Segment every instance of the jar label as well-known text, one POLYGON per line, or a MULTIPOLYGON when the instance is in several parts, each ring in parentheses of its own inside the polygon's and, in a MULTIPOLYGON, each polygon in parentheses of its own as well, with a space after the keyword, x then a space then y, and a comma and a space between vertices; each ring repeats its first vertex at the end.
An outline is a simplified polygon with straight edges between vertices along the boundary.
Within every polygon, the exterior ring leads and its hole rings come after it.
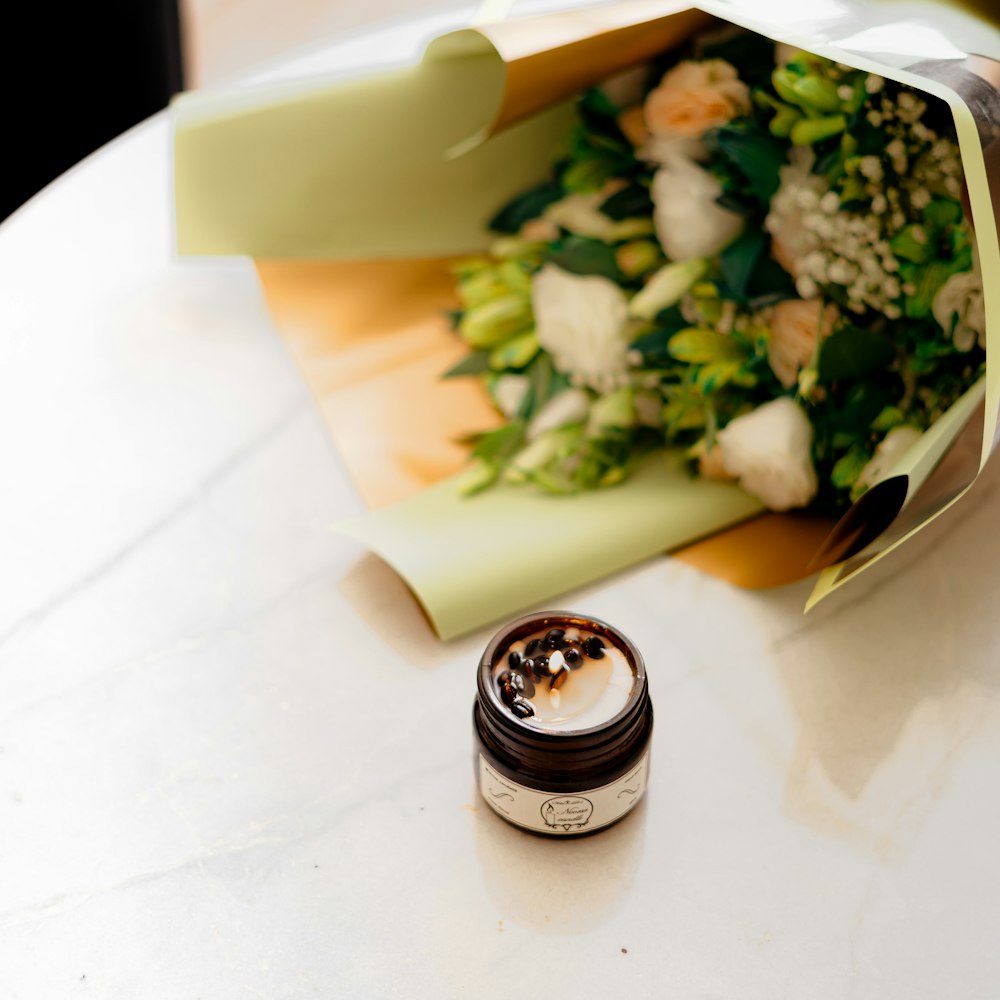
POLYGON ((641 800, 646 788, 649 751, 647 750, 633 768, 612 783, 590 790, 569 794, 526 787, 503 775, 490 765, 481 753, 479 760, 479 785, 482 796, 493 810, 515 825, 551 835, 568 835, 600 829, 616 821, 641 800))

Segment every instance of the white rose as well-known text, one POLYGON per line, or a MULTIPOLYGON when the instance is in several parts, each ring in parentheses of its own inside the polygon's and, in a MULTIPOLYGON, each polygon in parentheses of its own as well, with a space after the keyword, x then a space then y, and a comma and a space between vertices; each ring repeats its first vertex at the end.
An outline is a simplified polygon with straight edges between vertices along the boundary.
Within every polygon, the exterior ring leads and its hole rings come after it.
POLYGON ((918 428, 906 425, 893 428, 879 444, 871 460, 865 465, 856 481, 855 488, 870 488, 883 479, 898 461, 922 435, 918 428))
POLYGON ((734 240, 743 231, 744 221, 742 216, 726 209, 716 203, 723 190, 720 182, 696 163, 682 156, 670 157, 654 176, 651 188, 654 211, 653 220, 657 237, 668 257, 674 260, 713 256, 734 240))
POLYGON ((761 500, 770 510, 779 511, 806 506, 816 494, 819 485, 811 459, 812 427, 803 410, 790 397, 779 397, 732 421, 716 437, 726 471, 737 478, 744 489, 761 500))
POLYGON ((594 275, 583 276, 571 274, 549 263, 533 278, 532 299, 538 340, 550 355, 557 370, 599 390, 604 390, 618 385, 627 375, 627 354, 631 333, 627 317, 628 304, 622 289, 610 279, 594 275))
POLYGON ((982 278, 977 254, 974 259, 974 265, 972 270, 952 275, 937 292, 932 303, 932 311, 936 320, 945 332, 950 334, 957 350, 967 352, 977 345, 985 350, 986 344, 986 322, 982 278))

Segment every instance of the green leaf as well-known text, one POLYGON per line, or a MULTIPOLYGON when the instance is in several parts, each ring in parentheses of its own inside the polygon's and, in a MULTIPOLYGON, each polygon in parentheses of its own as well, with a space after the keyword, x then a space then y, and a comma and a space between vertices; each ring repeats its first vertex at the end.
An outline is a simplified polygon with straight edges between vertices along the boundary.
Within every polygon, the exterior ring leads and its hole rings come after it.
POLYGON ((563 173, 561 180, 564 187, 569 192, 586 194, 599 190, 605 183, 614 178, 618 169, 618 164, 613 158, 595 155, 591 155, 579 159, 563 173))
MULTIPOLYGON (((743 360, 728 360, 704 365, 698 368, 695 383, 707 397, 724 386, 737 380, 742 373, 743 365, 743 360)), ((756 381, 751 375, 751 384, 756 381)))
POLYGON ((777 138, 788 138, 797 122, 802 119, 802 112, 795 107, 778 102, 780 105, 769 123, 769 132, 777 138))
POLYGON ((895 356, 895 350, 891 340, 879 333, 846 323, 823 341, 820 349, 817 369, 820 383, 828 383, 843 379, 860 379, 887 368, 895 356))
POLYGON ((849 489, 854 485, 870 458, 866 445, 862 442, 855 442, 849 449, 835 464, 830 474, 831 484, 840 489, 849 489))
POLYGON ((610 393, 599 397, 592 405, 589 417, 589 424, 591 428, 630 428, 636 424, 636 416, 634 391, 630 388, 621 388, 610 393))
POLYGON ((705 275, 709 268, 709 262, 701 257, 666 264, 650 277, 644 286, 631 300, 628 307, 629 315, 636 319, 650 320, 665 310, 674 307, 693 286, 705 275))
POLYGON ((668 344, 669 353, 676 359, 685 363, 698 365, 730 361, 743 361, 746 357, 745 348, 733 338, 707 327, 692 327, 674 334, 668 344))
POLYGON ((553 387, 556 381, 554 368, 550 357, 543 353, 535 357, 535 361, 531 364, 526 373, 529 379, 529 391, 526 393, 517 417, 529 420, 535 415, 555 393, 566 386, 553 387))
POLYGON ((472 457, 494 464, 500 464, 516 452, 523 445, 526 426, 522 421, 514 421, 497 429, 483 434, 478 440, 471 454, 472 457))
POLYGON ((736 165, 747 180, 750 192, 762 203, 768 203, 779 188, 779 168, 786 163, 786 146, 751 122, 740 122, 723 127, 715 134, 714 143, 719 150, 736 165))
POLYGON ((791 65, 777 68, 771 73, 771 82, 774 89, 785 102, 798 106, 802 105, 803 99, 794 86, 802 76, 791 65))
POLYGON ((474 351, 443 373, 442 378, 450 378, 483 374, 490 370, 489 360, 490 352, 484 351, 474 351))
POLYGON ((925 263, 933 257, 934 253, 933 247, 924 226, 917 224, 912 224, 907 226, 891 239, 890 244, 893 254, 897 257, 913 263, 925 263))
POLYGON ((523 369, 541 349, 534 329, 509 340, 492 350, 489 354, 489 367, 495 371, 501 371, 513 369, 523 369))
POLYGON ((627 187, 613 194, 602 203, 599 210, 610 218, 617 221, 639 216, 643 217, 653 215, 653 205, 648 188, 640 184, 632 184, 627 187))
POLYGON ((959 270, 955 262, 934 261, 921 267, 910 268, 905 265, 900 268, 900 273, 916 286, 916 291, 911 295, 906 296, 904 302, 904 311, 907 318, 918 319, 926 317, 931 313, 934 298, 939 290, 950 277, 959 270))
POLYGON ((936 197, 923 209, 923 219, 934 228, 944 228, 948 226, 956 225, 963 220, 963 210, 959 202, 948 198, 936 197))
POLYGON ((463 338, 474 348, 481 349, 492 348, 510 337, 526 331, 532 324, 531 302, 526 296, 511 294, 484 303, 466 311, 459 324, 459 330, 463 338))
POLYGON ((794 145, 813 145, 824 140, 843 133, 847 127, 847 120, 845 115, 837 114, 819 118, 802 118, 791 127, 790 137, 794 145))
POLYGON ((738 31, 727 35, 705 45, 699 54, 702 59, 718 58, 722 59, 739 68, 741 79, 752 88, 758 87, 767 83, 775 60, 775 49, 773 41, 755 32, 747 31, 738 31))
POLYGON ((468 497, 483 491, 496 482, 500 471, 497 466, 485 461, 476 461, 462 472, 458 480, 458 490, 460 495, 468 497))
POLYGON ((750 283, 762 255, 768 243, 768 236, 763 230, 751 228, 747 230, 731 244, 722 251, 719 261, 726 286, 732 297, 741 300, 746 298, 750 283))
POLYGON ((618 115, 621 110, 605 91, 599 87, 591 87, 583 93, 577 103, 577 111, 584 129, 589 133, 606 136, 616 141, 626 148, 630 148, 628 141, 618 125, 618 115))
POLYGON ((792 88, 798 96, 803 107, 809 108, 822 113, 832 113, 841 109, 842 103, 837 91, 836 85, 828 78, 813 73, 800 78, 792 83, 792 88))
POLYGON ((663 422, 669 437, 685 430, 701 430, 706 426, 710 415, 703 396, 693 394, 689 389, 675 393, 671 393, 662 411, 663 422))
POLYGON ((748 305, 755 310, 782 300, 796 297, 796 289, 792 278, 769 253, 762 254, 752 275, 747 294, 748 305))
POLYGON ((820 421, 815 421, 834 442, 835 447, 849 448, 860 436, 867 434, 871 423, 892 399, 893 394, 886 386, 871 382, 863 382, 851 388, 840 406, 820 421))
POLYGON ((669 342, 673 335, 689 326, 679 307, 675 306, 660 313, 656 319, 656 326, 640 335, 629 346, 643 355, 645 367, 664 367, 672 365, 673 359, 669 352, 669 342))
POLYGON ((615 248, 600 241, 574 236, 568 236, 559 244, 552 247, 545 258, 570 273, 581 275, 600 275, 621 284, 625 281, 616 260, 615 248))
POLYGON ((895 427, 904 422, 905 416, 902 410, 896 406, 888 406, 883 409, 871 423, 871 430, 880 433, 886 433, 895 427))
POLYGON ((502 208, 488 223, 490 229, 496 232, 513 234, 519 231, 523 224, 542 215, 546 207, 563 196, 562 187, 552 182, 545 182, 519 195, 502 208))

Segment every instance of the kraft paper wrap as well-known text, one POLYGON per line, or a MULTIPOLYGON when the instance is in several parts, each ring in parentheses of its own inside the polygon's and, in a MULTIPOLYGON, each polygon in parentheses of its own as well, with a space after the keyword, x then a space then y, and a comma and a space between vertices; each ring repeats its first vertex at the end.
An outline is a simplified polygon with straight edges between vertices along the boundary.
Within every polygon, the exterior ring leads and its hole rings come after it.
POLYGON ((731 486, 689 479, 675 456, 653 456, 624 486, 580 497, 554 498, 504 487, 464 501, 448 476, 463 460, 462 436, 496 425, 498 418, 476 386, 436 378, 462 352, 441 313, 454 302, 445 257, 480 250, 489 242, 484 223, 504 200, 543 177, 571 119, 571 95, 619 68, 675 45, 714 16, 914 86, 946 101, 954 113, 986 289, 989 358, 1000 357, 1000 249, 997 234, 998 129, 1000 32, 971 16, 947 10, 911 25, 905 5, 829 7, 827 19, 773 24, 724 2, 680 10, 643 1, 454 32, 431 43, 421 63, 350 82, 303 81, 249 92, 183 98, 175 107, 178 247, 182 253, 248 253, 261 258, 315 258, 309 261, 262 259, 258 267, 270 308, 372 513, 342 528, 383 556, 407 581, 443 639, 503 617, 665 550, 683 548, 682 558, 744 586, 789 582, 825 565, 810 603, 820 600, 961 499, 994 447, 1000 401, 1000 364, 988 365, 987 373, 835 527, 805 515, 759 515, 760 505, 731 486))

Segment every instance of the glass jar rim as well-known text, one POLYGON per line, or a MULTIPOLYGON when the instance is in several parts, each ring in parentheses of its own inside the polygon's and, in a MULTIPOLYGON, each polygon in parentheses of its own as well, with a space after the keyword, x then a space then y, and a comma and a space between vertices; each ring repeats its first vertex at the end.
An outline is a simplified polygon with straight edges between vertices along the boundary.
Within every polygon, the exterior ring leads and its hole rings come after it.
POLYGON ((526 614, 508 623, 493 636, 483 653, 479 666, 477 685, 480 703, 486 711, 512 735, 517 734, 526 738, 528 742, 551 746, 592 737, 610 736, 629 726, 631 720, 640 713, 648 697, 648 687, 644 662, 635 644, 617 628, 597 617, 567 610, 547 610, 526 614), (602 635, 613 642, 625 655, 635 679, 625 705, 613 716, 591 727, 575 729, 548 729, 526 722, 509 711, 500 698, 492 679, 499 652, 513 641, 537 631, 566 624, 602 635))

